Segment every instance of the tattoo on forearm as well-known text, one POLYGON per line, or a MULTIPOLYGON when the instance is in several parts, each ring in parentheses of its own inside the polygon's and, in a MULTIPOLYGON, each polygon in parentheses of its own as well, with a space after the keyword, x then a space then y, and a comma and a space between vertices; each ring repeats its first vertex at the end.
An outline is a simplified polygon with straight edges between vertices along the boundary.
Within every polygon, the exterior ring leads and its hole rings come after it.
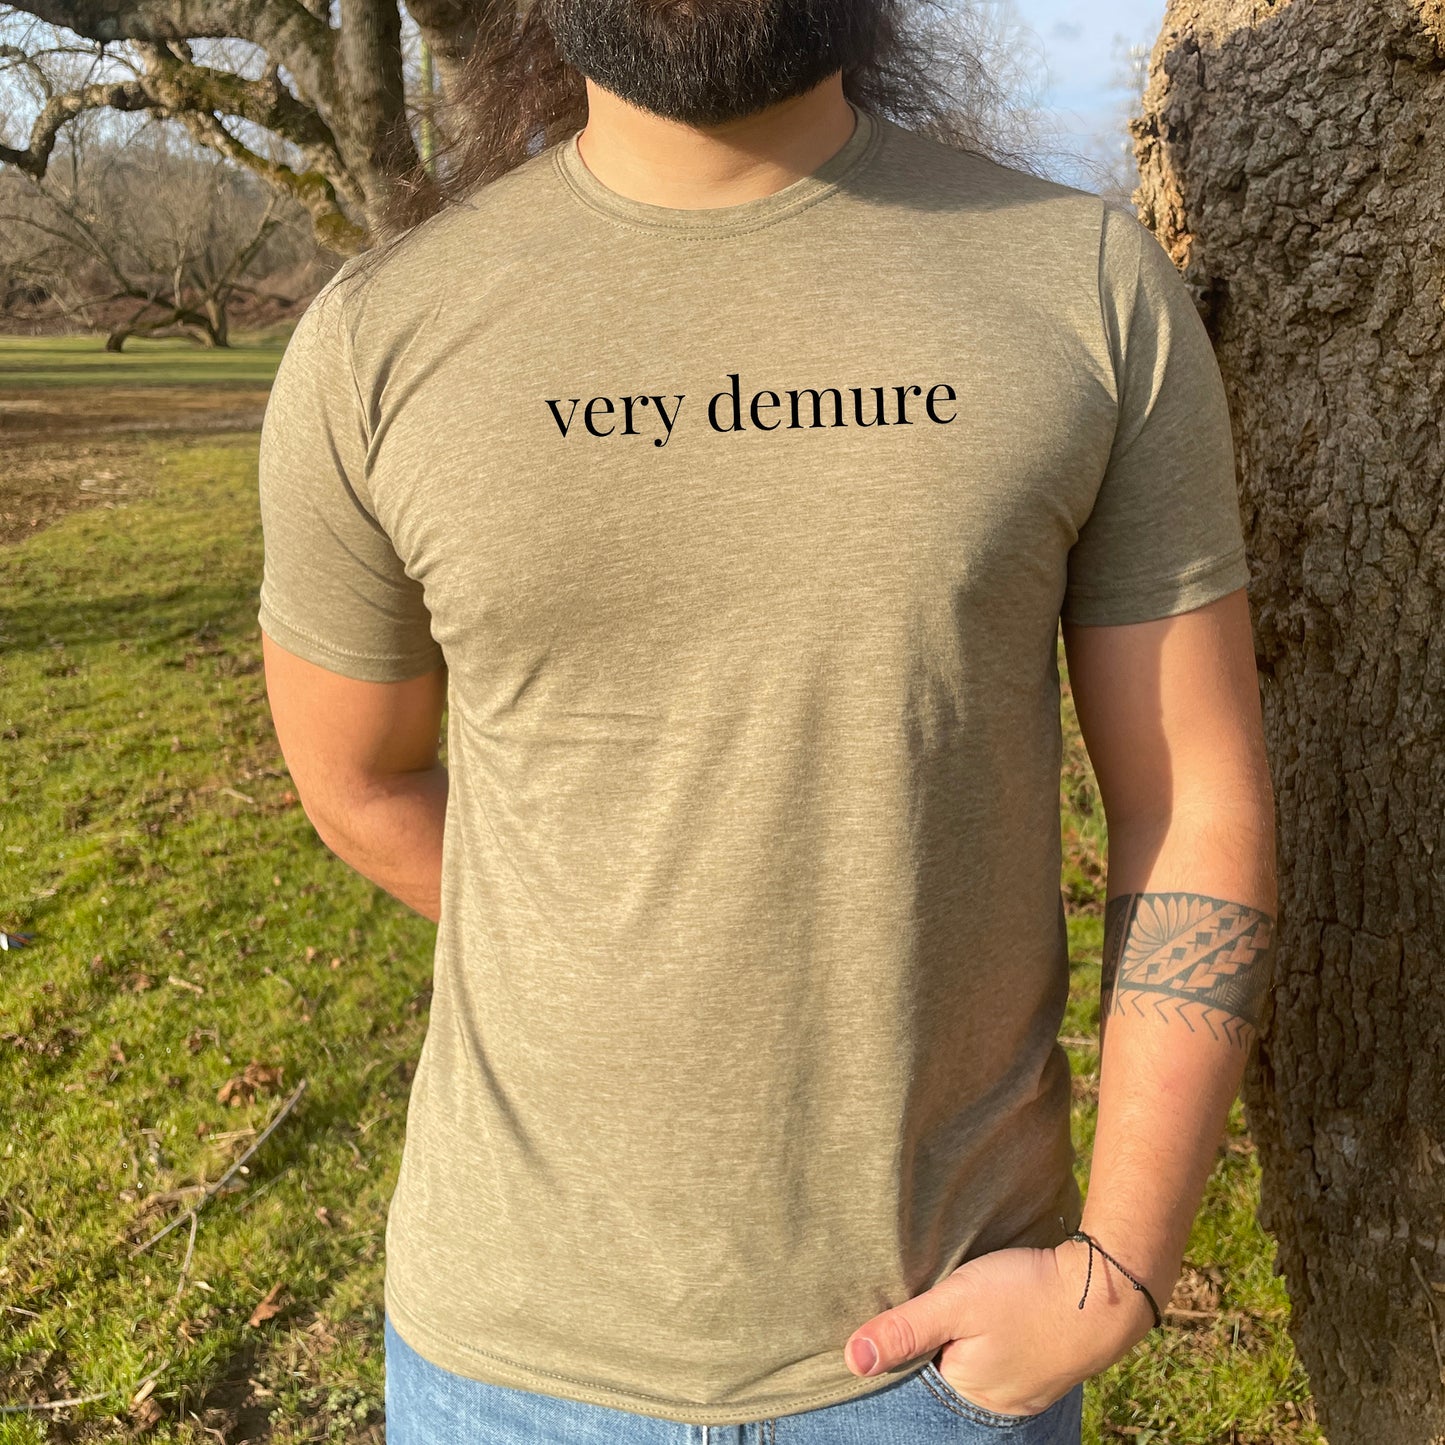
POLYGON ((1180 1018, 1193 1032, 1201 1022, 1212 1035, 1243 1047, 1249 1045, 1250 1030, 1257 1029, 1272 970, 1274 920, 1270 915, 1241 904, 1187 892, 1155 892, 1123 895, 1110 900, 1106 908, 1102 985, 1103 1015, 1150 1012, 1161 1019, 1180 1018))

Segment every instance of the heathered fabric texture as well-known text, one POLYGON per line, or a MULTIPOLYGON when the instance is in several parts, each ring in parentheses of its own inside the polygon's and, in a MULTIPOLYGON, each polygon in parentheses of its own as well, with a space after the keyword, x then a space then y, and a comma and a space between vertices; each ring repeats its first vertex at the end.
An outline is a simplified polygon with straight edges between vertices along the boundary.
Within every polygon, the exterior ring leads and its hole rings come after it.
POLYGON ((918 1368, 855 1378, 841 1356, 849 1333, 984 1251, 1056 1244, 1078 1221, 1067 1058, 1056 1040, 1069 980, 1060 880, 1058 618, 1117 625, 1192 609, 1247 583, 1227 406, 1207 335, 1169 258, 1133 216, 1081 192, 964 154, 859 110, 851 140, 813 174, 763 199, 686 211, 623 198, 587 172, 571 136, 423 226, 371 276, 337 282, 306 312, 285 354, 264 422, 260 489, 266 548, 259 623, 281 647, 353 679, 399 681, 446 663, 448 796, 434 992, 386 1234, 385 1303, 406 1341, 437 1365, 480 1380, 697 1424, 741 1423, 847 1400, 918 1368))

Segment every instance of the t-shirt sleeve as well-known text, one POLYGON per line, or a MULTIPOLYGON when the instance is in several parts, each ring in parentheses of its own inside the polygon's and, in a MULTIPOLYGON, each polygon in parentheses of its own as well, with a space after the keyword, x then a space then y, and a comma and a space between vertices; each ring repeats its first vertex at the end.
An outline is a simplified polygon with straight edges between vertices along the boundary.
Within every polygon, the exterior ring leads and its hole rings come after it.
POLYGON ((366 479, 367 417, 355 380, 338 276, 319 293, 298 322, 283 355, 265 409, 259 451, 259 489, 264 558, 257 619, 262 630, 284 649, 329 670, 363 681, 401 681, 443 666, 443 654, 433 638, 421 583, 411 577, 369 504, 366 479))
POLYGON ((1236 485, 1233 440, 1223 383, 1208 334, 1182 278, 1158 240, 1131 214, 1111 204, 1105 206, 1099 268, 1100 302, 1116 385, 1117 422, 1110 456, 1091 511, 1070 551, 1062 616, 1067 622, 1101 625, 1124 624, 1164 617, 1199 607, 1247 584, 1249 577, 1236 485))

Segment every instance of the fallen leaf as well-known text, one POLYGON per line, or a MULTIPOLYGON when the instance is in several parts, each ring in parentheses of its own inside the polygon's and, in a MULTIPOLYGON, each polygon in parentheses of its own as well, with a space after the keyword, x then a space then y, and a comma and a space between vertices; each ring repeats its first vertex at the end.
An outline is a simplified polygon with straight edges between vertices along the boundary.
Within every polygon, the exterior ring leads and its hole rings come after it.
POLYGON ((248 1321, 249 1327, 256 1327, 280 1313, 282 1306, 275 1301, 284 1286, 284 1282, 273 1285, 266 1295, 255 1307, 248 1321))
POLYGON ((245 1067, 242 1073, 227 1080, 218 1090, 217 1101, 235 1108, 254 1100, 259 1093, 274 1094, 280 1090, 283 1071, 283 1066, 268 1066, 253 1058, 245 1067))

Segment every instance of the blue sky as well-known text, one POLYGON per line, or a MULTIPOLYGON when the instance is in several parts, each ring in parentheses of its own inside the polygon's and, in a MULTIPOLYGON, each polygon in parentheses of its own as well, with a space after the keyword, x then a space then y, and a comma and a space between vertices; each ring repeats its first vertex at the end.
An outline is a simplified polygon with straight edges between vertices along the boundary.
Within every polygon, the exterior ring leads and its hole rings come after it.
POLYGON ((1141 43, 1152 46, 1162 27, 1166 0, 1092 0, 1092 4, 1071 0, 1013 0, 1018 18, 1037 36, 1047 72, 1038 79, 1038 96, 1057 128, 1061 144, 1084 151, 1095 136, 1111 132, 1123 95, 1110 87, 1120 63, 1115 50, 1115 36, 1124 44, 1141 43))

